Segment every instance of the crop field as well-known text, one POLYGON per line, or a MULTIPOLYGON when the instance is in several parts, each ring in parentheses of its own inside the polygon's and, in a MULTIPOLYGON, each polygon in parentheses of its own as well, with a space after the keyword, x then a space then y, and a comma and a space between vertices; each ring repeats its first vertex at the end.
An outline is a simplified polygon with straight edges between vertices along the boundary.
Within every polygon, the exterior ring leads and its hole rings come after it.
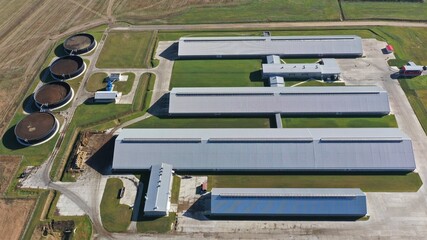
POLYGON ((380 19, 413 20, 427 20, 427 2, 419 3, 412 3, 403 1, 401 2, 386 2, 374 1, 370 2, 364 1, 359 1, 343 0, 342 5, 344 13, 346 19, 358 19, 356 20, 365 19, 380 19))
POLYGON ((96 64, 97 68, 146 68, 150 66, 149 59, 151 57, 150 52, 150 43, 153 33, 151 32, 110 32, 96 64))
POLYGON ((0 195, 2 195, 6 190, 11 180, 17 171, 21 161, 21 157, 15 156, 0 156, 0 195))
POLYGON ((338 1, 322 0, 301 0, 297 1, 289 0, 226 0, 208 1, 204 0, 164 1, 147 0, 149 1, 128 0, 122 2, 115 10, 115 14, 119 20, 123 20, 132 24, 143 23, 168 23, 179 24, 202 23, 219 23, 242 22, 254 22, 291 21, 340 20, 338 1))
POLYGON ((0 199, 0 210, 1 214, 0 221, 0 236, 5 237, 10 240, 19 239, 26 225, 28 217, 30 215, 35 203, 35 199, 0 199))
POLYGON ((399 79, 400 84, 406 95, 417 117, 425 132, 427 133, 427 76, 422 76, 411 79, 399 79))
POLYGON ((171 84, 170 88, 177 87, 247 87, 264 86, 264 82, 262 79, 261 64, 261 60, 181 60, 175 62, 172 75, 171 84))
POLYGON ((210 189, 214 187, 221 188, 360 188, 366 192, 415 192, 422 186, 422 181, 417 173, 410 173, 405 175, 372 175, 364 174, 356 175, 348 174, 344 175, 334 174, 330 175, 326 174, 318 174, 308 175, 302 174, 260 175, 211 175, 208 179, 210 189))

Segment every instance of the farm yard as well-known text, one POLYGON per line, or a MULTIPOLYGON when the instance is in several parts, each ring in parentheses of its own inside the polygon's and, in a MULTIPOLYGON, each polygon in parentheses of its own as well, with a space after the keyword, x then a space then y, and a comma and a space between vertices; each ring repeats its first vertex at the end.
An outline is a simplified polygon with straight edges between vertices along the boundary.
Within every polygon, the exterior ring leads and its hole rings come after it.
MULTIPOLYGON (((158 66, 160 61, 154 58, 154 51, 161 41, 174 41, 183 36, 232 36, 245 35, 260 36, 264 30, 272 30, 274 36, 283 35, 358 35, 364 38, 372 38, 392 44, 395 48, 396 60, 389 60, 390 66, 399 66, 410 60, 426 65, 426 30, 421 27, 405 27, 377 26, 345 27, 340 25, 340 9, 338 1, 321 0, 268 0, 264 1, 234 0, 207 1, 203 0, 165 1, 116 0, 102 1, 90 0, 56 1, 52 0, 16 1, 0 0, 0 52, 4 59, 0 65, 0 107, 3 113, 0 117, 0 132, 3 138, 0 147, 0 211, 3 215, 0 219, 0 236, 7 236, 11 239, 28 239, 34 234, 33 239, 49 239, 54 236, 42 237, 41 226, 52 220, 74 220, 78 228, 74 239, 88 239, 96 236, 91 233, 103 235, 93 216, 71 217, 59 216, 55 207, 60 191, 53 198, 45 197, 55 191, 36 191, 18 188, 18 176, 29 166, 38 166, 46 160, 54 150, 58 150, 50 175, 53 181, 72 179, 62 173, 74 142, 81 130, 92 130, 109 131, 130 120, 147 115, 151 98, 155 93, 155 74, 142 72, 158 66), (16 141, 14 130, 15 124, 25 116, 24 110, 39 111, 30 105, 32 94, 41 80, 47 82, 55 80, 48 74, 48 66, 53 59, 65 54, 62 44, 65 38, 76 32, 90 32, 101 45, 99 54, 85 54, 83 58, 87 66, 91 66, 87 74, 68 82, 75 92, 87 90, 85 97, 105 88, 103 68, 121 68, 129 77, 128 82, 118 82, 115 89, 126 94, 136 89, 134 100, 123 104, 99 104, 79 99, 53 112, 61 124, 68 123, 63 135, 54 137, 49 143, 31 148, 23 147, 16 141), (263 22, 267 25, 253 25, 242 31, 219 29, 219 24, 214 29, 204 28, 181 31, 161 24, 238 23, 256 23, 263 22), (315 28, 306 23, 309 28, 278 28, 272 23, 281 21, 321 21, 330 27, 315 28), (131 24, 160 24, 142 31, 131 24), (71 108, 75 109, 75 116, 64 114, 71 108), (27 223, 29 229, 24 232, 27 223)), ((417 192, 422 184, 420 173, 386 175, 280 175, 210 175, 210 187, 359 187, 368 192, 417 192)), ((261 60, 247 59, 241 60, 175 60, 170 87, 261 87, 267 85, 261 77, 261 60)), ((365 2, 342 0, 342 13, 346 20, 353 19, 361 20, 370 19, 426 20, 427 3, 365 2)), ((232 118, 164 117, 154 115, 144 120, 132 123, 131 128, 269 128, 275 126, 274 119, 268 117, 232 118)), ((110 202, 103 201, 101 208, 106 227, 113 231, 132 233, 132 231, 148 233, 169 231, 169 226, 180 216, 173 213, 166 219, 158 221, 141 221, 128 227, 131 210, 114 199, 110 202), (109 205, 120 206, 125 214, 117 229, 112 217, 120 212, 105 212, 109 205)), ((382 117, 338 118, 282 117, 284 128, 312 127, 397 127, 398 113, 382 117)), ((398 79, 426 133, 427 125, 425 76, 411 79, 398 79)), ((329 83, 314 80, 305 82, 297 81, 287 81, 285 86, 321 86, 344 85, 344 81, 329 83)), ((285 59, 288 63, 311 62, 318 59, 285 59)), ((106 193, 113 199, 115 190, 123 185, 117 183, 106 193)), ((157 78, 156 84, 161 83, 161 78, 157 78)), ((415 142, 416 148, 421 143, 415 142)))

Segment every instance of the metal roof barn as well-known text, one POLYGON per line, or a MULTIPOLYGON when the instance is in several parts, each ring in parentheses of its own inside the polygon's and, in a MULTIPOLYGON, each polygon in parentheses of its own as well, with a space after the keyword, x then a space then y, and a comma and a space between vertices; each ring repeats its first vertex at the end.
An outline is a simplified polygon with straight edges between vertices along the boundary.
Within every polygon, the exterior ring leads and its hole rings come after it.
POLYGON ((264 57, 268 55, 278 55, 281 57, 360 57, 363 55, 362 42, 360 36, 348 35, 342 35, 340 36, 284 36, 262 37, 247 36, 239 37, 183 37, 179 39, 178 56, 181 58, 239 58, 264 57))
POLYGON ((336 86, 332 87, 304 87, 282 88, 260 87, 202 88, 173 88, 170 93, 169 98, 169 114, 174 115, 187 115, 191 116, 204 115, 262 115, 278 113, 285 115, 382 115, 389 114, 390 110, 387 92, 381 88, 376 86, 336 86))
POLYGON ((323 79, 329 78, 335 80, 341 74, 341 70, 335 59, 329 59, 325 58, 316 63, 310 63, 288 64, 279 64, 275 63, 271 64, 264 64, 262 65, 264 77, 281 76, 286 78, 310 79, 310 78, 323 79))
POLYGON ((144 209, 144 216, 164 216, 168 214, 170 207, 170 202, 172 182, 173 179, 172 174, 172 166, 168 164, 161 163, 152 166, 150 176, 146 198, 144 209))
POLYGON ((309 216, 330 217, 334 216, 339 217, 361 217, 367 215, 366 196, 360 189, 342 188, 213 188, 211 194, 211 216, 293 216, 304 217, 309 216))
POLYGON ((343 128, 337 129, 327 128, 319 129, 123 129, 116 139, 112 167, 114 171, 128 171, 150 169, 151 165, 165 163, 173 165, 175 170, 194 171, 355 171, 390 171, 409 172, 415 170, 415 163, 411 140, 397 128, 343 128))

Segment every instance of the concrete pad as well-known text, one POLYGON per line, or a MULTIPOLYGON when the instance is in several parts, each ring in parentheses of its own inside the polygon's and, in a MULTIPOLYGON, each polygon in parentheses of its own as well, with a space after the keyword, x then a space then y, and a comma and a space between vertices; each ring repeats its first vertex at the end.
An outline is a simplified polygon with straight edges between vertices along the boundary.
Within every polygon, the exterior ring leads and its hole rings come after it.
POLYGON ((85 215, 85 212, 72 201, 64 195, 60 195, 59 199, 57 203, 56 207, 59 213, 59 215, 64 216, 81 216, 85 215))

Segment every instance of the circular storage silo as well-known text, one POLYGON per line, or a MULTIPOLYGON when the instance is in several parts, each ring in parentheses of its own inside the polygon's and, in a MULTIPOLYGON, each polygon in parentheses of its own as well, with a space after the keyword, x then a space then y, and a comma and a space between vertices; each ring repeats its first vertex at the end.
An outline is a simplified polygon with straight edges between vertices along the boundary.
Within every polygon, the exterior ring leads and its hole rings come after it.
POLYGON ((35 92, 34 97, 35 103, 38 108, 53 110, 61 107, 65 105, 70 102, 73 96, 73 90, 68 83, 60 81, 56 81, 58 82, 53 82, 45 84, 41 87, 35 92))
POLYGON ((79 54, 83 54, 91 51, 92 50, 96 47, 96 41, 92 35, 87 33, 80 33, 72 36, 68 38, 64 41, 63 46, 65 50, 68 54, 78 55, 79 54))
POLYGON ((49 67, 52 77, 59 80, 65 80, 73 78, 78 76, 85 71, 85 64, 82 58, 78 56, 72 55, 70 56, 66 56, 56 59, 49 67))
POLYGON ((45 142, 52 138, 55 135, 59 128, 59 124, 57 120, 51 113, 45 112, 36 112, 27 116, 23 119, 16 125, 14 130, 17 140, 20 144, 28 146, 31 145, 37 145, 45 142))

